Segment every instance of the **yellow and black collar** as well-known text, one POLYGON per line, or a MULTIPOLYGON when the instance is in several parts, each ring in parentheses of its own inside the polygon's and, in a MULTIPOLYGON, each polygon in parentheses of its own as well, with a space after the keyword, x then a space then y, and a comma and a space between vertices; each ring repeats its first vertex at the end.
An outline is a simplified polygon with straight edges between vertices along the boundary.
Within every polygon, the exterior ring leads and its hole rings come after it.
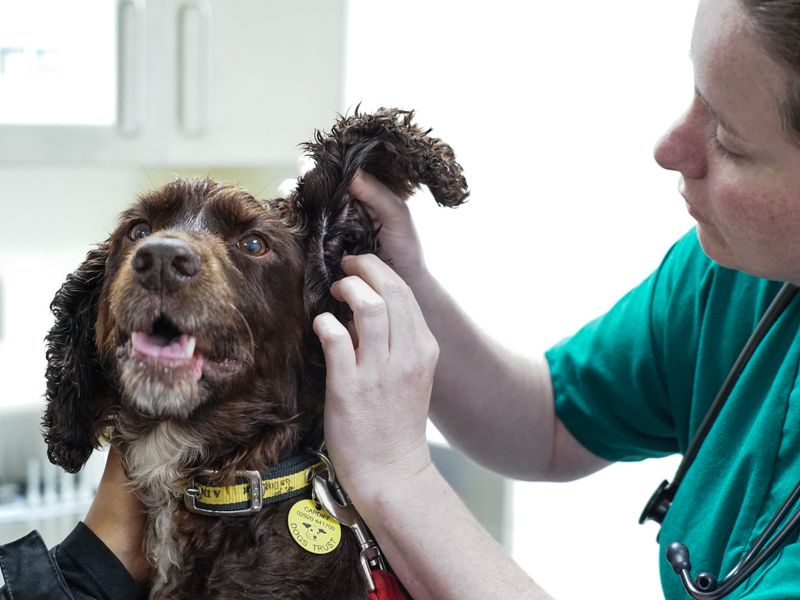
POLYGON ((224 486, 212 486, 207 483, 214 476, 214 471, 205 471, 190 482, 183 495, 185 507, 192 513, 217 516, 240 515, 248 515, 259 511, 266 505, 280 502, 310 492, 311 473, 321 466, 320 458, 312 453, 305 453, 284 460, 266 471, 237 471, 234 485, 224 486))

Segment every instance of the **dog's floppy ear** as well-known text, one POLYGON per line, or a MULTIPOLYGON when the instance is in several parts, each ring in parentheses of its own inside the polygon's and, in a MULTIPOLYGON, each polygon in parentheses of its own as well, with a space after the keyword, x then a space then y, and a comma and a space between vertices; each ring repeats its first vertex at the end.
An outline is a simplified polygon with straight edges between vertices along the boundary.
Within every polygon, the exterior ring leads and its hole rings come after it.
POLYGON ((316 166, 299 181, 297 189, 287 202, 288 206, 297 211, 304 229, 308 259, 305 284, 306 307, 311 317, 325 310, 340 316, 342 308, 329 294, 330 285, 341 276, 340 262, 343 255, 379 251, 375 229, 365 209, 346 191, 357 170, 361 169, 375 176, 401 197, 406 198, 421 184, 427 185, 438 204, 453 207, 464 203, 469 193, 466 181, 451 147, 413 123, 413 111, 381 108, 373 114, 360 113, 357 108, 352 116, 340 118, 329 133, 317 132, 313 141, 304 145, 305 151, 314 159, 316 166))
POLYGON ((51 309, 56 321, 46 338, 47 344, 47 405, 42 423, 49 461, 72 473, 77 472, 83 466, 98 443, 100 433, 108 423, 108 415, 111 405, 108 382, 100 365, 95 342, 95 328, 98 312, 98 303, 103 284, 108 253, 108 244, 104 244, 89 252, 85 261, 73 274, 69 275, 51 303, 51 309))

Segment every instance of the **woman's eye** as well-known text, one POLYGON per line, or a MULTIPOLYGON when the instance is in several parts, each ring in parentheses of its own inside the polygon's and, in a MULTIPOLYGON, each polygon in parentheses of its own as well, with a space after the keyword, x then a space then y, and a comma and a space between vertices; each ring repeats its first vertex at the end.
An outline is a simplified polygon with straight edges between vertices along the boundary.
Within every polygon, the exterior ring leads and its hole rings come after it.
POLYGON ((728 149, 720 140, 716 131, 713 131, 710 136, 711 147, 714 152, 725 159, 731 160, 743 158, 742 155, 728 149))
POLYGON ((240 252, 249 256, 262 256, 269 250, 266 242, 260 235, 251 234, 242 238, 236 245, 240 252))
POLYGON ((145 222, 138 222, 133 225, 130 229, 128 235, 129 238, 134 241, 137 241, 151 234, 151 229, 149 225, 145 222))

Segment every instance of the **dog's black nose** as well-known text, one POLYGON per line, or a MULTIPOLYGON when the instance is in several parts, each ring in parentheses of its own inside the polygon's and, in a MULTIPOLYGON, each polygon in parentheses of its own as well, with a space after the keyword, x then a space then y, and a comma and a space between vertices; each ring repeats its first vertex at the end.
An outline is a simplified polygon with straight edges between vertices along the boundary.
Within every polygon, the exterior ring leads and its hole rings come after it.
POLYGON ((150 291, 173 291, 191 280, 199 273, 201 264, 200 256, 193 250, 189 244, 181 240, 172 238, 151 238, 143 241, 132 257, 132 264, 135 280, 150 291))

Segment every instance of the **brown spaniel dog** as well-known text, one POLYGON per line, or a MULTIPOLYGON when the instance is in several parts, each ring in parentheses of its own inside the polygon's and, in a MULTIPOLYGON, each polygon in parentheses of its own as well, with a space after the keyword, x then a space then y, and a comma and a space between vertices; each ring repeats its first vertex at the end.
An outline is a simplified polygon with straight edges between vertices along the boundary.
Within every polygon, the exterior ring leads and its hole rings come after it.
POLYGON ((366 599, 368 590, 359 569, 359 545, 346 529, 335 549, 320 554, 308 552, 308 544, 321 543, 328 531, 318 522, 287 526, 287 516, 296 501, 309 497, 308 472, 319 460, 306 449, 320 444, 325 377, 323 355, 310 323, 323 310, 347 319, 343 308, 328 291, 340 274, 342 255, 378 251, 375 229, 367 214, 346 190, 359 167, 381 179, 396 193, 406 198, 418 184, 426 184, 439 204, 455 207, 468 197, 466 181, 450 147, 414 125, 411 112, 382 108, 374 114, 358 113, 339 120, 329 133, 319 133, 304 147, 316 162, 289 198, 263 202, 236 187, 209 180, 178 180, 144 196, 120 217, 118 227, 66 281, 51 303, 56 322, 48 336, 47 407, 42 424, 51 462, 76 473, 102 440, 109 439, 120 448, 125 469, 148 514, 143 546, 152 566, 152 598, 366 599))

